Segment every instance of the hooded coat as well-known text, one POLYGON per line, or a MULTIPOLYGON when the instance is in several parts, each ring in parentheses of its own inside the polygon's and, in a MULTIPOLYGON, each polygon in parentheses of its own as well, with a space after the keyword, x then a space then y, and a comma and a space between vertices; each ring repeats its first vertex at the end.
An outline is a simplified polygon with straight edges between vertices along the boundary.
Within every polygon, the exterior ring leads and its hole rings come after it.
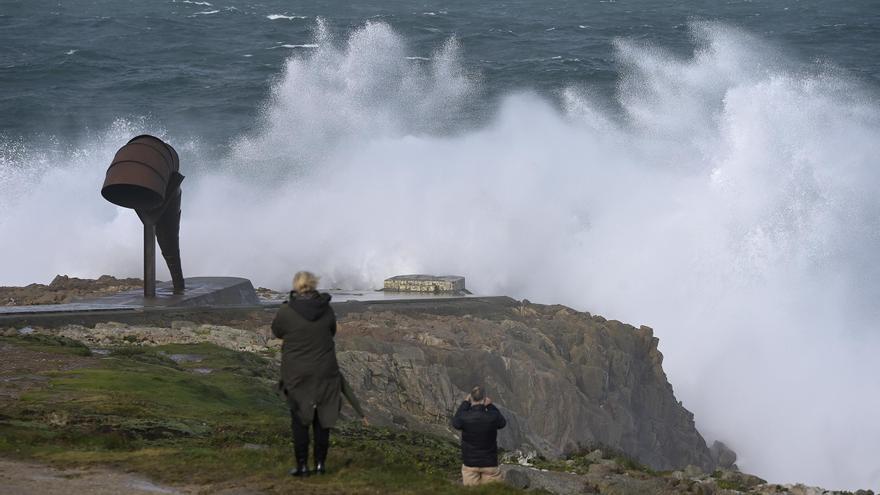
POLYGON ((304 294, 291 292, 289 300, 281 305, 271 325, 273 335, 283 340, 280 389, 286 398, 289 408, 295 413, 301 424, 310 426, 316 413, 322 427, 331 429, 337 421, 341 407, 341 376, 335 353, 336 316, 329 304, 330 294, 313 292, 304 294))

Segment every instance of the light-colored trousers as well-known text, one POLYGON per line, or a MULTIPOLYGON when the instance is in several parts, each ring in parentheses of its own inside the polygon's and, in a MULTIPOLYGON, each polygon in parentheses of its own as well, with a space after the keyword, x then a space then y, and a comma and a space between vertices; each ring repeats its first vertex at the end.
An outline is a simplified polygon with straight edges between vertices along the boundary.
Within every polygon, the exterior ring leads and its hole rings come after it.
POLYGON ((501 471, 499 467, 470 467, 463 465, 461 469, 463 482, 464 486, 472 486, 495 482, 501 482, 502 480, 501 471))

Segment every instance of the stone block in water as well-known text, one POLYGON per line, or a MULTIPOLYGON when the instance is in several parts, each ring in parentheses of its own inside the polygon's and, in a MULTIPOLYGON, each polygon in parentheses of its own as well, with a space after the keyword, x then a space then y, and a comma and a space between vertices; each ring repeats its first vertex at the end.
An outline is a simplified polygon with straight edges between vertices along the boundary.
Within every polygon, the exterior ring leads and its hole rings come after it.
POLYGON ((461 276, 448 275, 442 276, 417 274, 413 275, 400 275, 389 278, 384 281, 384 291, 401 292, 436 293, 467 293, 465 286, 465 278, 461 276))

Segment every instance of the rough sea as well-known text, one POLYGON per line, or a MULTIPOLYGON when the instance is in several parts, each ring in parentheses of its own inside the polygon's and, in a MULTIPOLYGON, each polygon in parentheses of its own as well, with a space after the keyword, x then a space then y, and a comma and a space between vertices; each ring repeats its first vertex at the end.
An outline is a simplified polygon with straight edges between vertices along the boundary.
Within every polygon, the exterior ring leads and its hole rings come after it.
POLYGON ((880 3, 872 0, 835 1, 793 0, 665 1, 660 0, 423 2, 383 1, 0 0, 0 286, 47 282, 56 274, 137 276, 140 268, 140 224, 133 213, 111 206, 98 193, 113 153, 133 135, 153 132, 178 149, 185 179, 182 236, 184 272, 190 275, 240 275, 269 288, 286 289, 292 272, 306 267, 320 273, 327 287, 371 288, 390 275, 419 272, 464 274, 472 291, 555 302, 656 329, 670 382, 708 440, 721 439, 738 452, 740 468, 777 482, 803 482, 833 488, 880 488, 880 377, 876 362, 880 345, 880 3))

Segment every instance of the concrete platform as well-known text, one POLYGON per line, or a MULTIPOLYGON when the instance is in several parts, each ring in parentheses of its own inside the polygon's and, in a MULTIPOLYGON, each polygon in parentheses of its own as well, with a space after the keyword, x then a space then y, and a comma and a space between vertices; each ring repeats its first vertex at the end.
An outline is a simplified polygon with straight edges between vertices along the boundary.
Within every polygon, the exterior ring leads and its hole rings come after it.
POLYGON ((92 299, 86 299, 64 304, 20 306, 0 306, 0 315, 17 315, 51 313, 137 310, 174 307, 255 306, 261 304, 252 284, 248 279, 235 277, 194 277, 185 279, 187 288, 185 294, 175 295, 170 282, 157 282, 156 298, 144 298, 142 289, 134 290, 92 299))
POLYGON ((80 301, 77 303, 111 305, 115 307, 128 307, 132 306, 148 308, 155 307, 229 306, 251 306, 261 304, 259 299, 250 280, 237 277, 194 277, 185 279, 187 289, 184 294, 178 295, 173 294, 173 288, 170 282, 157 282, 155 298, 144 298, 141 290, 125 292, 88 301, 80 301))

